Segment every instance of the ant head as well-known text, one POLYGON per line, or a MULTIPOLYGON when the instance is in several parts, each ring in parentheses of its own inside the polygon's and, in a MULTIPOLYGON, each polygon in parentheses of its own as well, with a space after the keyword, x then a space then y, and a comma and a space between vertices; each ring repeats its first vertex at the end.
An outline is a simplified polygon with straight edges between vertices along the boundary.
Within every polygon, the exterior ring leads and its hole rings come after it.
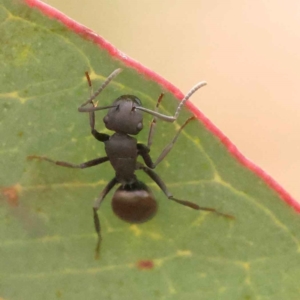
POLYGON ((157 203, 155 200, 153 195, 148 187, 144 183, 140 181, 136 181, 135 183, 129 185, 121 186, 117 189, 113 197, 112 202, 112 208, 115 214, 121 219, 127 222, 132 223, 142 223, 147 221, 152 218, 155 214, 157 210, 157 203))
POLYGON ((117 132, 120 132, 128 134, 136 135, 142 130, 143 126, 143 116, 141 111, 136 110, 136 106, 142 106, 141 102, 136 96, 130 95, 123 95, 114 101, 113 105, 114 107, 110 109, 106 115, 103 120, 107 129, 117 132))

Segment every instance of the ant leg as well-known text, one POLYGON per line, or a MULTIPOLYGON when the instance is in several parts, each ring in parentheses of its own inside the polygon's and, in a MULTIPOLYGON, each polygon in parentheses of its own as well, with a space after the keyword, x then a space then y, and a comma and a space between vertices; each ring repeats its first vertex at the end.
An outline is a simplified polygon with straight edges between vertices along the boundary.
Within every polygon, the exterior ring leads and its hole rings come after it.
MULTIPOLYGON (((95 115, 94 111, 90 112, 89 113, 89 121, 91 129, 93 132, 95 125, 95 115)), ((91 80, 88 72, 85 72, 85 74, 89 88, 90 92, 90 98, 92 97, 93 93, 92 81, 91 80)), ((91 107, 96 107, 97 105, 97 103, 94 103, 92 99, 91 101, 87 102, 86 102, 80 106, 82 107, 85 106, 89 104, 91 104, 91 107)))
POLYGON ((153 164, 153 162, 149 154, 150 149, 144 145, 143 144, 139 144, 137 145, 138 149, 138 153, 142 156, 145 163, 149 168, 154 169, 167 155, 170 152, 178 138, 181 132, 189 122, 195 119, 195 117, 193 116, 186 120, 185 122, 180 128, 172 140, 163 150, 157 159, 153 164))
POLYGON ((177 199, 173 197, 173 196, 168 190, 165 184, 161 178, 152 170, 142 165, 139 165, 138 168, 143 170, 160 188, 168 198, 169 199, 174 201, 182 205, 187 206, 196 210, 200 210, 209 211, 215 213, 224 217, 234 219, 234 217, 230 215, 222 213, 213 208, 207 207, 202 207, 192 202, 177 199))
MULTIPOLYGON (((89 75, 88 72, 85 72, 90 91, 90 98, 77 109, 81 112, 84 111, 88 111, 89 113, 89 121, 92 135, 99 141, 104 142, 108 140, 109 139, 109 135, 98 132, 95 128, 95 111, 93 110, 89 111, 86 109, 92 109, 97 107, 97 103, 94 103, 93 100, 107 85, 121 70, 122 69, 117 69, 111 74, 101 86, 99 90, 94 94, 93 93, 93 89, 91 80, 89 75), (91 104, 91 106, 87 108, 83 106, 89 105, 87 104, 91 104), (95 97, 93 95, 97 94, 95 97)), ((103 107, 103 109, 107 108, 109 107, 103 107)))
POLYGON ((30 155, 32 156, 28 156, 27 159, 30 160, 34 159, 43 160, 56 164, 56 165, 71 168, 78 168, 82 169, 94 166, 105 162, 109 160, 109 158, 107 157, 103 157, 94 159, 80 164, 76 164, 60 161, 56 161, 44 156, 30 155))
POLYGON ((169 144, 164 148, 162 152, 157 159, 153 165, 153 168, 155 168, 167 155, 171 150, 177 140, 179 136, 179 135, 187 124, 191 121, 195 119, 195 117, 193 116, 186 120, 184 124, 180 127, 175 136, 169 144))
POLYGON ((102 238, 101 237, 101 229, 99 217, 97 213, 98 210, 101 204, 105 197, 109 192, 115 185, 118 182, 116 178, 113 178, 106 186, 103 190, 99 196, 96 200, 93 206, 93 213, 95 229, 98 236, 98 239, 95 251, 95 258, 97 259, 99 258, 100 248, 102 238))
MULTIPOLYGON (((89 88, 90 92, 90 98, 93 94, 92 80, 91 82, 91 80, 88 72, 85 72, 85 74, 89 88)), ((89 120, 91 129, 93 130, 95 126, 95 114, 94 112, 90 112, 89 115, 89 120)), ((96 104, 92 101, 91 100, 92 107, 96 107, 98 105, 96 104)))
MULTIPOLYGON (((152 120, 149 131, 148 138, 147 147, 150 148, 152 144, 153 140, 153 137, 156 125, 157 119, 158 118, 154 116, 154 118, 152 120)), ((157 102, 156 106, 154 111, 157 112, 159 106, 161 101, 162 101, 163 95, 164 97, 164 93, 161 93, 161 94, 158 99, 157 102)))
POLYGON ((116 106, 111 106, 97 107, 97 103, 92 102, 104 89, 122 70, 123 69, 117 69, 111 73, 96 92, 94 94, 92 88, 92 83, 90 78, 88 72, 85 72, 88 84, 90 88, 90 95, 89 99, 84 102, 78 109, 79 112, 89 112, 90 126, 92 131, 94 130, 95 124, 95 112, 96 110, 100 110, 110 108, 116 106), (86 107, 85 106, 87 105, 88 105, 90 106, 86 107), (93 104, 91 105, 88 104, 93 104))

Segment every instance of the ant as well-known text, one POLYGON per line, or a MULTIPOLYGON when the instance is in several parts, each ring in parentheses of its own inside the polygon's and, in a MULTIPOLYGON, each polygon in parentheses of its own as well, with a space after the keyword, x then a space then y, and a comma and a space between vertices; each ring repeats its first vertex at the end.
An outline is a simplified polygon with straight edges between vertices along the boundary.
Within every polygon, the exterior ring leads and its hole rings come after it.
POLYGON ((156 202, 154 197, 149 188, 142 182, 137 179, 135 171, 140 170, 144 171, 161 189, 168 199, 196 210, 210 211, 228 218, 234 218, 230 215, 224 214, 213 208, 207 207, 202 207, 197 204, 187 201, 177 199, 170 193, 162 179, 153 170, 167 155, 171 150, 181 132, 188 123, 196 118, 193 116, 187 119, 184 124, 180 127, 175 136, 163 150, 155 162, 153 162, 149 154, 153 139, 157 119, 169 122, 173 122, 177 119, 181 109, 188 99, 200 88, 207 84, 205 82, 201 82, 194 86, 180 102, 173 117, 157 112, 164 94, 161 94, 157 101, 155 109, 151 110, 143 107, 140 99, 133 95, 123 95, 118 98, 110 106, 97 106, 98 103, 93 101, 103 90, 122 70, 117 69, 110 74, 97 91, 93 94, 91 81, 88 72, 85 73, 90 90, 90 97, 78 109, 79 112, 88 112, 91 132, 94 137, 105 145, 106 156, 94 159, 80 164, 76 164, 60 161, 56 161, 44 156, 29 156, 28 159, 35 159, 44 160, 60 166, 71 168, 78 168, 82 169, 98 165, 103 163, 109 161, 115 171, 115 177, 108 183, 94 203, 93 208, 94 225, 98 238, 96 249, 96 258, 100 253, 101 233, 100 221, 97 212, 101 204, 105 197, 116 184, 121 184, 114 194, 112 201, 112 207, 116 215, 127 222, 134 223, 141 223, 146 221, 153 217, 156 212, 156 202), (138 142, 132 135, 137 135, 143 128, 143 112, 147 113, 153 116, 149 132, 147 145, 138 142), (95 129, 95 111, 109 109, 108 113, 103 119, 106 128, 115 132, 111 136, 107 134, 99 132, 95 129), (137 161, 138 156, 141 156, 145 165, 137 161))

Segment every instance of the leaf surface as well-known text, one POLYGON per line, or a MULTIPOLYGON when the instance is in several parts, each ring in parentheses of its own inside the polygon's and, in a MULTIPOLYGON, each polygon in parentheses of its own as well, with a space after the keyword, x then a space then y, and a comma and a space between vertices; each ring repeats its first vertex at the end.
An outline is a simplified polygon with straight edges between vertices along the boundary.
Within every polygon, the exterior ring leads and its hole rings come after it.
MULTIPOLYGON (((90 135, 88 116, 77 112, 77 107, 86 100, 89 94, 84 72, 89 70, 95 89, 115 69, 120 67, 124 70, 101 94, 98 104, 107 105, 122 94, 133 94, 140 98, 145 107, 153 109, 161 92, 166 93, 160 109, 164 113, 173 115, 179 102, 167 86, 155 81, 128 59, 119 59, 111 46, 96 44, 79 25, 69 21, 73 30, 22 2, 0 0, 1 45, 0 54, 1 73, 0 114, 0 164, 1 168, 0 181, 0 299, 117 299, 299 299, 300 264, 299 247, 300 224, 298 212, 283 200, 284 196, 271 187, 272 181, 260 177, 237 159, 232 150, 200 120, 190 123, 181 135, 172 151, 156 170, 176 197, 214 208, 234 216, 234 221, 212 213, 195 211, 169 201, 154 183, 142 173, 137 176, 151 187, 159 204, 157 215, 151 221, 138 225, 131 225, 120 220, 112 212, 110 202, 112 192, 108 195, 100 210, 103 240, 100 260, 94 260, 94 249, 96 242, 92 214, 92 203, 114 174, 110 163, 84 170, 62 168, 46 162, 28 161, 27 155, 44 155, 56 160, 79 163, 105 155, 104 146, 90 135)), ((183 109, 177 123, 173 124, 159 121, 151 152, 151 157, 156 158, 175 134, 179 127, 192 113, 183 109)), ((137 136, 140 142, 146 143, 150 116, 145 115, 145 129, 137 136)), ((97 112, 97 129, 109 134, 102 124, 103 112, 97 112)), ((194 96, 201 97, 201 90, 194 96)))

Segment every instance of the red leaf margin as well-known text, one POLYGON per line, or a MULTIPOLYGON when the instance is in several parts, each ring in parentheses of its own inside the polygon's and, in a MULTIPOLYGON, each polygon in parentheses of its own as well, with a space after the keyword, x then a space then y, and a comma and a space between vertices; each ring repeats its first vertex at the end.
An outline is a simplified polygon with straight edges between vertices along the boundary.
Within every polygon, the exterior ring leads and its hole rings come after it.
MULTIPOLYGON (((54 8, 38 0, 23 0, 29 6, 37 9, 45 15, 51 18, 56 19, 75 32, 87 39, 91 40, 101 48, 103 48, 110 53, 110 55, 122 61, 126 65, 136 70, 150 79, 156 81, 180 100, 184 97, 184 94, 176 87, 156 73, 145 67, 138 62, 124 54, 103 38, 83 25, 78 23, 54 8)), ((289 205, 293 207, 296 211, 300 213, 300 203, 298 202, 287 192, 269 175, 259 167, 246 158, 228 138, 194 105, 188 101, 187 104, 188 109, 204 124, 207 129, 211 132, 225 145, 227 149, 241 164, 249 169, 265 181, 267 185, 277 192, 284 201, 289 205)))

